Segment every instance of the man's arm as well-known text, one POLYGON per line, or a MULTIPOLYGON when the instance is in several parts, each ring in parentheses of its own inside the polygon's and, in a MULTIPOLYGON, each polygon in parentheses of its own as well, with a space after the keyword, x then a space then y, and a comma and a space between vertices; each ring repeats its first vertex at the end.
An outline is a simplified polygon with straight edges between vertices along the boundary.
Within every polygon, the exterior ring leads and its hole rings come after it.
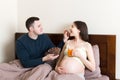
POLYGON ((40 64, 41 64, 45 63, 42 61, 42 58, 30 59, 30 57, 28 56, 30 56, 28 52, 18 40, 16 43, 16 52, 18 59, 22 62, 20 63, 24 66, 23 67, 27 68, 30 67, 34 67, 40 64))
POLYGON ((69 34, 67 30, 65 30, 63 34, 64 35, 63 40, 59 43, 57 47, 61 48, 61 51, 63 47, 66 41, 67 41, 69 37, 68 33, 69 34))

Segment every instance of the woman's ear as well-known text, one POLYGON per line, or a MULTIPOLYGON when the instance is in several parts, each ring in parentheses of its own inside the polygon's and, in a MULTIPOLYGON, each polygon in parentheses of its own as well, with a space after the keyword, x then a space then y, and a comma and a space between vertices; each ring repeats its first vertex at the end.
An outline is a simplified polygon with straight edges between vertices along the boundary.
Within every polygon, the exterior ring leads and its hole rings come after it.
POLYGON ((77 31, 80 33, 80 30, 77 31))

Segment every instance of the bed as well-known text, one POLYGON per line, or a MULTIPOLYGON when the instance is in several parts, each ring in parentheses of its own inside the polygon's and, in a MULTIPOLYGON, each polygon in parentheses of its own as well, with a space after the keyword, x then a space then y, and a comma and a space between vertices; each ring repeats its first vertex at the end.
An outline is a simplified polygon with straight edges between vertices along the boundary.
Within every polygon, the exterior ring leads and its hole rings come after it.
MULTIPOLYGON (((89 41, 92 45, 96 45, 96 43, 99 47, 100 65, 99 64, 101 74, 103 75, 101 76, 105 76, 109 78, 109 80, 115 80, 115 66, 116 68, 115 64, 116 48, 116 35, 106 34, 107 35, 99 34, 89 34, 89 41)), ((61 33, 46 33, 44 34, 48 34, 48 35, 51 39, 54 44, 56 45, 62 40, 63 36, 61 33)), ((15 32, 15 40, 22 35, 26 33, 21 33, 17 32, 16 34, 15 32)), ((101 79, 95 79, 96 80, 103 80, 101 79)), ((91 79, 91 80, 95 80, 93 79, 91 79)), ((90 80, 89 78, 88 80, 90 80)))

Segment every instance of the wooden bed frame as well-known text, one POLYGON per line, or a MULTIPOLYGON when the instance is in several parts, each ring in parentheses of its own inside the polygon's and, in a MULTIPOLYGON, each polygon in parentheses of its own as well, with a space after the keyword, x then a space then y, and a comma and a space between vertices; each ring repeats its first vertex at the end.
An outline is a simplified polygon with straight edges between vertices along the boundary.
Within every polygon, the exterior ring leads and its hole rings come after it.
MULTIPOLYGON (((115 64, 116 56, 115 58, 116 54, 116 35, 108 35, 94 34, 89 34, 89 41, 92 45, 97 44, 99 45, 100 53, 100 63, 101 73, 105 75, 109 76, 110 80, 115 80, 115 66, 116 68, 115 64)), ((63 34, 61 33, 46 33, 51 39, 56 46, 62 39, 63 37, 63 34)), ((17 32, 16 34, 15 32, 15 40, 22 35, 26 33, 21 33, 17 32)))

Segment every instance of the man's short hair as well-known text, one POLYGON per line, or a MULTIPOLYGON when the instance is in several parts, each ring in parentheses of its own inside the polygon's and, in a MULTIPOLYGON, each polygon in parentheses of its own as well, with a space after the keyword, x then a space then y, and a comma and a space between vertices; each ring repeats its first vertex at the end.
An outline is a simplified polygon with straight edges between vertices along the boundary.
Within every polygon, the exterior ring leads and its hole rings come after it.
POLYGON ((30 25, 31 27, 34 22, 35 21, 39 20, 39 18, 37 17, 29 17, 26 21, 25 25, 26 25, 27 30, 29 31, 30 25))

